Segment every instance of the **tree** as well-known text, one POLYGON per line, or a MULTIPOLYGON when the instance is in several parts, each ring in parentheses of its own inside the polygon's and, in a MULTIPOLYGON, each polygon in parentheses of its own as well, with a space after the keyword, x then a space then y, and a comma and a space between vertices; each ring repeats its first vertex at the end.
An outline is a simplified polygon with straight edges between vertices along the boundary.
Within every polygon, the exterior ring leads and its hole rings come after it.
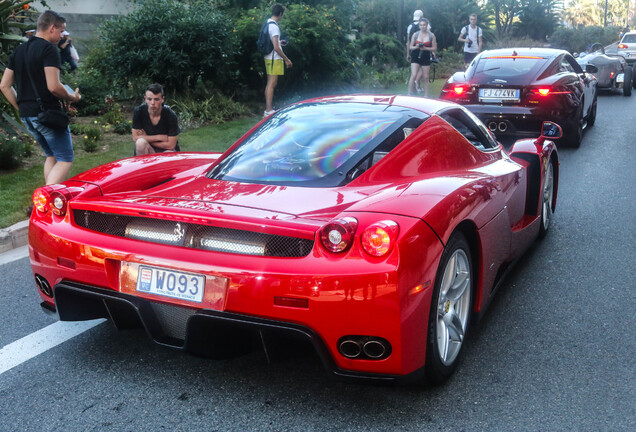
POLYGON ((493 10, 494 17, 497 34, 500 39, 511 31, 515 17, 519 14, 522 5, 520 0, 488 0, 488 4, 493 10))
POLYGON ((557 6, 558 1, 552 0, 523 0, 520 10, 519 17, 519 22, 515 23, 515 33, 519 36, 528 36, 536 40, 544 40, 554 32, 558 24, 558 20, 557 15, 558 11, 557 6))
POLYGON ((588 26, 602 24, 602 18, 601 11, 596 1, 597 0, 571 0, 568 7, 564 9, 562 17, 565 22, 574 27, 582 25, 586 25, 588 26))

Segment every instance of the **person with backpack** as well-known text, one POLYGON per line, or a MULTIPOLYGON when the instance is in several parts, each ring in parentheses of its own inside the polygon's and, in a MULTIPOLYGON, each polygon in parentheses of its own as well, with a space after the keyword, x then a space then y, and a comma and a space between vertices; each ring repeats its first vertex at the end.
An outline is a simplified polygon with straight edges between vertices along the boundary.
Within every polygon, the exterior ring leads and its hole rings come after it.
POLYGON ((482 49, 482 29, 476 25, 477 21, 477 14, 471 14, 469 18, 469 25, 467 25, 462 29, 458 38, 458 41, 464 43, 464 55, 465 69, 467 67, 482 49))
POLYGON ((267 78, 267 84, 265 90, 265 99, 266 105, 264 113, 264 118, 274 113, 273 104, 273 100, 274 90, 277 84, 279 76, 284 75, 284 71, 285 67, 289 68, 293 66, 292 62, 285 54, 281 48, 286 44, 286 40, 281 40, 281 33, 278 24, 282 18, 285 10, 285 7, 277 3, 272 6, 272 15, 262 28, 257 41, 257 47, 260 53, 264 55, 267 78))

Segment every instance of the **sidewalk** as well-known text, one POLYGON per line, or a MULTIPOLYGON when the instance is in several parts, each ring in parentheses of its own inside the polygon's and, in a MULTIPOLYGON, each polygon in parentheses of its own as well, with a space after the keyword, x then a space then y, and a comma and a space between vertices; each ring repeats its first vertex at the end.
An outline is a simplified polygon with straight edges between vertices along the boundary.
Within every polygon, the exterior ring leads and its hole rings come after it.
POLYGON ((29 220, 24 220, 13 225, 7 228, 0 229, 0 254, 24 246, 28 244, 28 230, 29 220))

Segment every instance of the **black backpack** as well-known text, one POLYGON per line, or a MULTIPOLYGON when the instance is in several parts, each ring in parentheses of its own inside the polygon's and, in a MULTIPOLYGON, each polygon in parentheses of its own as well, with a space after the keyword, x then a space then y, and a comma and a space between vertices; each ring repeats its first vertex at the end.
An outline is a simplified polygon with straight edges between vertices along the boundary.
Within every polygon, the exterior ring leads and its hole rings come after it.
POLYGON ((258 52, 263 55, 266 55, 270 53, 274 50, 274 47, 269 34, 269 25, 272 24, 277 25, 274 21, 269 21, 264 24, 259 33, 259 35, 256 43, 258 52))
POLYGON ((406 41, 410 44, 411 39, 414 33, 418 32, 419 30, 419 22, 415 23, 412 23, 408 28, 409 31, 408 36, 408 41, 406 41))

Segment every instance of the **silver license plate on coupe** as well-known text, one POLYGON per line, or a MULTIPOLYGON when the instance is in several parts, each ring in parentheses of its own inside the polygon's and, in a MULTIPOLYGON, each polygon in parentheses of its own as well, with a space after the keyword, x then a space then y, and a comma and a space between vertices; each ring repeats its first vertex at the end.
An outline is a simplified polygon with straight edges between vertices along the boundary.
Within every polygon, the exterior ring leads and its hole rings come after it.
POLYGON ((511 89, 491 88, 479 89, 479 98, 481 102, 500 102, 504 101, 511 102, 518 102, 520 93, 519 89, 511 89))
POLYGON ((200 303, 203 301, 205 282, 205 276, 160 268, 143 266, 139 266, 138 276, 136 290, 141 292, 200 303))

